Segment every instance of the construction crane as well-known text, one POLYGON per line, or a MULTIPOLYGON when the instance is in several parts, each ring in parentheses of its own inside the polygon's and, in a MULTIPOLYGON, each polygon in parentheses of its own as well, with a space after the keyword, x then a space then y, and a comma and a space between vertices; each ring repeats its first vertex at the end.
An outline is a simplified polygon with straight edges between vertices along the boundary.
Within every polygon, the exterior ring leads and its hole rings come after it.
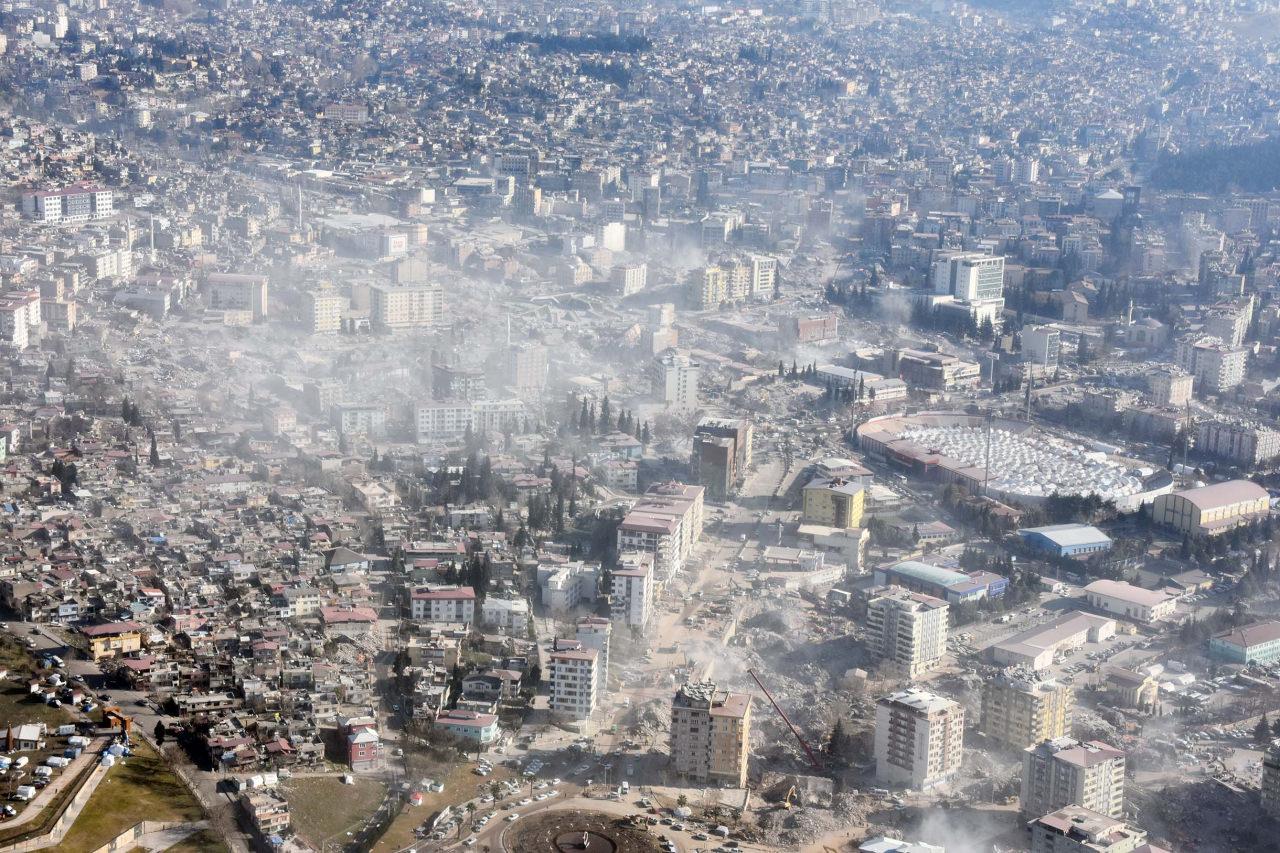
POLYGON ((133 718, 125 715, 119 707, 115 706, 104 706, 102 710, 102 722, 104 726, 113 727, 118 726, 125 742, 129 742, 133 722, 133 718))
POLYGON ((804 751, 815 770, 822 773, 823 767, 816 755, 800 734, 788 717, 761 681, 753 669, 747 669, 748 673, 753 679, 785 723, 804 751))

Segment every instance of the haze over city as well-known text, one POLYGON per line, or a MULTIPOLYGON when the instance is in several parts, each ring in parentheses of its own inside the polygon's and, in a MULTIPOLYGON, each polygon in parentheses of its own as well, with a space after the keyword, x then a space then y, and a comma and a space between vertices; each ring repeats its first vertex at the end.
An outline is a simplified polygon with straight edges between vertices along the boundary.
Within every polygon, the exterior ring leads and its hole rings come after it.
POLYGON ((8 0, 0 15, 0 852, 162 853, 1266 853, 1280 832, 1280 0, 609 0, 591 4, 459 0, 8 0))

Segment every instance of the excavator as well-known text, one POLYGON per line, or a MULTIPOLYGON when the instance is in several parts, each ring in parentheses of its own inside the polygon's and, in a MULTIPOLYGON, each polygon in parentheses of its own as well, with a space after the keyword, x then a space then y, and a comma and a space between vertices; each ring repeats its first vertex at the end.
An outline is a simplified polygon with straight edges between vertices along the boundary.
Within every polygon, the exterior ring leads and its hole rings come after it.
POLYGON ((119 706, 107 705, 102 707, 102 725, 109 727, 118 727, 125 743, 129 743, 134 718, 124 715, 119 706))
POLYGON ((781 807, 786 810, 791 810, 793 807, 793 801, 797 793, 796 786, 792 785, 787 792, 781 807))

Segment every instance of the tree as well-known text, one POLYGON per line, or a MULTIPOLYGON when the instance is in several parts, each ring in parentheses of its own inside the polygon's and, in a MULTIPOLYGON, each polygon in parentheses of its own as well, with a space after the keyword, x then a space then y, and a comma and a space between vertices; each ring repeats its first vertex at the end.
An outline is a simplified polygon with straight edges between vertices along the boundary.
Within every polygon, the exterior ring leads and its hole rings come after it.
POLYGON ((597 429, 599 433, 604 433, 608 431, 611 421, 611 407, 608 394, 602 400, 597 429))
POLYGON ((648 422, 645 422, 642 428, 640 440, 643 446, 647 446, 651 440, 651 430, 648 422))
POLYGON ((1257 743, 1262 744, 1268 743, 1271 738, 1271 727, 1266 716, 1265 712, 1259 720, 1255 728, 1254 734, 1254 738, 1257 743))
POLYGON ((150 439, 149 462, 154 467, 159 466, 161 462, 158 450, 156 437, 153 431, 150 434, 150 439))
POLYGON ((688 797, 684 794, 680 794, 676 801, 678 807, 682 808, 686 807, 688 803, 688 797))
POLYGON ((162 720, 157 722, 153 733, 157 746, 163 746, 167 734, 167 730, 162 720))

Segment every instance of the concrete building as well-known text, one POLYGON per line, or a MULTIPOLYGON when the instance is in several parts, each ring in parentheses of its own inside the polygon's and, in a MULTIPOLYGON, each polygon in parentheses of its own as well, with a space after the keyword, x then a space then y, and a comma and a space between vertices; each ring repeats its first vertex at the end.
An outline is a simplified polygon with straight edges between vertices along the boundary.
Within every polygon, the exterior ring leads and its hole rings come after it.
POLYGON ((647 283, 647 264, 641 263, 625 264, 613 268, 611 275, 611 280, 614 287, 623 298, 646 289, 647 283))
POLYGON ((657 359, 652 370, 654 392, 673 412, 691 412, 699 407, 698 386, 701 369, 700 363, 685 354, 669 350, 657 359))
POLYGON ((594 649, 584 648, 577 641, 555 640, 551 649, 547 650, 547 658, 549 662, 549 707, 553 714, 558 714, 574 720, 584 720, 590 717, 596 708, 599 679, 597 668, 599 653, 594 649))
POLYGON ((1093 608, 1140 622, 1151 623, 1172 616, 1176 608, 1176 598, 1162 591, 1144 589, 1125 582, 1110 580, 1097 580, 1084 587, 1088 604, 1093 608))
POLYGON ((1035 671, 1047 669, 1056 658, 1080 647, 1087 642, 1098 643, 1116 634, 1116 624, 1113 619, 1083 612, 1075 612, 1065 614, 1045 624, 1028 629, 990 647, 987 654, 992 662, 1002 666, 1026 666, 1035 671))
POLYGON ((983 599, 994 599, 1003 597, 1008 584, 1008 579, 994 573, 982 571, 964 572, 952 570, 914 560, 905 560, 889 566, 875 568, 873 583, 878 586, 897 586, 941 599, 952 605, 977 602, 983 599))
POLYGON ((1003 257, 974 253, 958 253, 943 258, 935 262, 932 269, 933 289, 935 294, 952 296, 958 301, 973 303, 1001 300, 1003 296, 1005 261, 1003 257))
POLYGON ((331 409, 331 418, 334 426, 343 436, 364 435, 374 438, 385 437, 387 414, 385 408, 379 405, 370 405, 351 403, 340 403, 331 409))
POLYGON ((23 215, 43 224, 77 223, 106 218, 114 214, 114 191, 93 183, 77 183, 57 190, 36 190, 23 192, 21 198, 23 215))
POLYGON ((1061 350, 1061 331, 1053 326, 1033 326, 1024 327, 1021 333, 1022 357, 1024 362, 1047 373, 1051 373, 1058 367, 1061 350))
POLYGON ((497 715, 464 710, 447 710, 434 719, 434 726, 459 738, 475 744, 486 745, 495 741, 499 735, 498 719, 497 715))
POLYGON ((1156 497, 1152 509, 1152 520, 1157 524, 1172 528, 1182 533, 1193 536, 1215 535, 1226 532, 1237 526, 1261 519, 1270 512, 1270 497, 1266 489, 1248 480, 1233 480, 1169 493, 1156 497))
POLYGON ((713 682, 691 682, 683 685, 676 692, 671 709, 671 759, 676 775, 697 783, 740 788, 746 787, 749 752, 752 701, 750 695, 720 691, 713 682))
POLYGON ((654 559, 652 554, 644 552, 626 552, 619 555, 619 567, 612 572, 611 611, 611 617, 615 623, 626 625, 634 631, 642 633, 646 630, 652 614, 654 590, 654 559))
POLYGON ((617 535, 617 551, 647 551, 654 555, 655 577, 661 582, 683 566, 702 533, 704 494, 704 487, 672 482, 652 485, 642 499, 632 506, 619 525, 617 535))
POLYGON ((956 702, 919 689, 912 688, 881 698, 877 703, 875 729, 876 778, 881 782, 922 790, 947 782, 959 771, 963 750, 964 708, 956 702))
POLYGON ((596 601, 600 570, 599 564, 580 561, 574 561, 562 564, 546 563, 538 566, 538 582, 543 605, 553 613, 562 614, 572 610, 582 603, 590 603, 596 601))
POLYGON ((1031 834, 1031 853, 1168 853, 1147 843, 1147 833, 1113 817, 1076 806, 1068 806, 1033 820, 1029 823, 1031 834))
POLYGON ((478 400, 474 401, 436 402, 419 405, 415 412, 416 433, 418 442, 423 443, 462 436, 470 429, 477 434, 483 432, 493 436, 499 436, 507 432, 517 432, 522 429, 527 413, 524 403, 520 400, 478 400))
POLYGON ((1270 621, 1236 628, 1210 637, 1208 649, 1210 657, 1216 660, 1231 663, 1247 665, 1253 664, 1268 665, 1280 660, 1280 622, 1270 621))
POLYGON ((1265 461, 1280 457, 1280 432, 1257 425, 1220 420, 1200 422, 1196 430, 1195 448, 1198 453, 1250 467, 1254 467, 1265 461))
POLYGON ((1111 817, 1119 817, 1123 812, 1124 790, 1125 752, 1098 741, 1081 743, 1069 737, 1043 742, 1024 750, 1020 806, 1022 814, 1028 819, 1071 805, 1081 806, 1111 817))
POLYGON ((206 280, 209 307, 215 310, 251 312, 254 323, 267 320, 269 313, 269 290, 268 279, 265 275, 222 273, 211 273, 206 280))
POLYGON ((545 389, 548 376, 549 360, 547 348, 537 344, 514 345, 508 349, 506 375, 509 386, 517 393, 540 392, 545 389))
POLYGON ((598 702, 608 694, 608 679, 609 653, 612 624, 610 620, 592 616, 578 620, 576 627, 576 638, 583 648, 592 649, 598 653, 596 670, 597 678, 596 694, 598 702))
POLYGON ((838 478, 815 478, 803 488, 803 500, 802 519, 804 523, 841 528, 860 528, 865 507, 865 491, 862 487, 838 478))
POLYGON ((370 322, 375 329, 394 330, 434 326, 443 322, 445 311, 443 287, 433 284, 394 285, 378 284, 369 287, 370 305, 370 322))
POLYGON ((1159 369, 1147 375, 1149 393, 1156 406, 1186 407, 1192 397, 1195 377, 1180 369, 1159 369))
POLYGON ((894 586, 870 589, 867 607, 867 637, 869 649, 879 658, 905 677, 913 679, 939 665, 945 653, 948 633, 948 604, 943 600, 894 586))
POLYGON ((1275 819, 1280 819, 1280 740, 1272 742, 1264 754, 1262 761, 1262 772, 1260 788, 1260 800, 1263 811, 1275 819))
POLYGON ((1202 395, 1219 395, 1231 390, 1241 384, 1246 374, 1248 350, 1242 347, 1233 347, 1214 337, 1178 341, 1175 347, 1175 360, 1179 367, 1193 375, 1198 393, 1202 395))
POLYGON ((1032 670, 1019 669, 1006 671, 984 682, 981 711, 981 731, 990 738, 1010 748, 1024 750, 1046 740, 1052 740, 1070 735, 1075 694, 1070 686, 1051 680, 1045 681, 1037 680, 1032 670))
POLYGON ((304 324, 311 333, 327 333, 340 331, 342 327, 342 315, 348 304, 348 300, 343 296, 333 291, 313 291, 302 294, 302 316, 304 324))
POLYGON ((476 595, 471 587, 425 587, 413 590, 410 594, 410 608, 411 618, 416 621, 434 622, 469 625, 475 621, 475 609, 476 595))
POLYGON ((723 502, 741 486, 752 463, 753 453, 753 425, 748 419, 707 418, 701 419, 694 431, 693 467, 698 472, 698 483, 705 487, 707 499, 723 502))

